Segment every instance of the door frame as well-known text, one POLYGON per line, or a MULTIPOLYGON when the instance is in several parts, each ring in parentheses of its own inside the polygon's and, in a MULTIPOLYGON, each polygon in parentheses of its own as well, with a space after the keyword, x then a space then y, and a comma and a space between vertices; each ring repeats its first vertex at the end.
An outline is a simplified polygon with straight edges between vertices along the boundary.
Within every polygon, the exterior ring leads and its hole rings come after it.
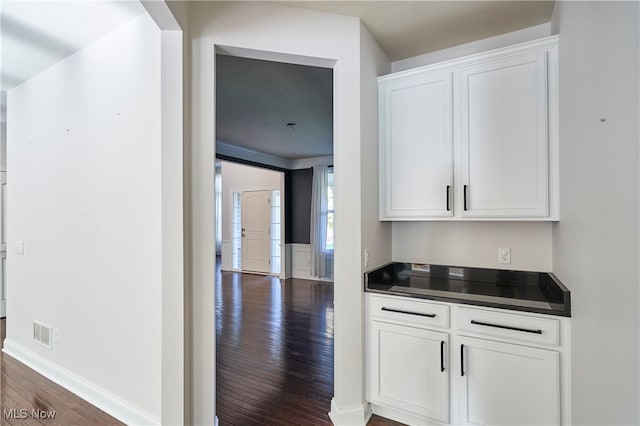
POLYGON ((6 225, 7 221, 7 171, 0 171, 0 241, 0 305, 0 318, 6 317, 6 304, 7 300, 6 295, 6 270, 7 248, 7 229, 6 225))

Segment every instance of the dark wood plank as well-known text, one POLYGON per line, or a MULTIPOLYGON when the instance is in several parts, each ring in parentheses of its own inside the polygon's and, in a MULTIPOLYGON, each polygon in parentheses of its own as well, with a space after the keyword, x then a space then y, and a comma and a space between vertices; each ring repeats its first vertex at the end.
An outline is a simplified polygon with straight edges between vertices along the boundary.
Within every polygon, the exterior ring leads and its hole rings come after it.
MULTIPOLYGON (((216 300, 217 414, 222 425, 331 425, 328 413, 333 392, 333 283, 297 279, 281 280, 273 277, 220 271, 218 263, 216 286, 216 300)), ((381 426, 396 426, 402 424, 373 415, 368 425, 381 426)))

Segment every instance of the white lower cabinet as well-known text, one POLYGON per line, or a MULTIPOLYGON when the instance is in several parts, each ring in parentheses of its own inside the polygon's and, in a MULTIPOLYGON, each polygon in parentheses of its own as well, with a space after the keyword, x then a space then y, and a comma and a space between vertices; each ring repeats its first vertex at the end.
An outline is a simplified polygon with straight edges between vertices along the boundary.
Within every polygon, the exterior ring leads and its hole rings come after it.
POLYGON ((448 419, 448 367, 445 362, 449 338, 447 333, 435 332, 407 326, 376 321, 372 321, 370 345, 371 359, 371 393, 370 398, 372 402, 393 406, 417 415, 435 419, 445 423, 448 419))
POLYGON ((570 425, 570 319, 562 317, 401 297, 367 293, 367 396, 375 414, 413 425, 450 424, 495 425, 570 425))
POLYGON ((559 353, 554 351, 461 336, 458 340, 461 357, 461 364, 458 394, 459 424, 486 425, 560 425, 559 364, 559 353))

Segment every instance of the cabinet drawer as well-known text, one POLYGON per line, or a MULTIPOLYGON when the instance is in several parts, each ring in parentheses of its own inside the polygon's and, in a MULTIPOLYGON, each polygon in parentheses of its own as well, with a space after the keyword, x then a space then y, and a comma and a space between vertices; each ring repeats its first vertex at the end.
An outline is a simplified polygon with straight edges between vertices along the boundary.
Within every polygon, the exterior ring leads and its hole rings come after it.
POLYGON ((373 318, 380 320, 389 320, 402 323, 423 326, 448 328, 449 324, 449 306, 422 301, 378 296, 372 296, 371 301, 370 312, 373 318))
POLYGON ((560 342, 559 337, 559 320, 536 317, 521 314, 503 313, 463 307, 459 307, 456 316, 458 330, 462 333, 471 333, 486 336, 490 336, 523 342, 546 345, 558 346, 560 342))

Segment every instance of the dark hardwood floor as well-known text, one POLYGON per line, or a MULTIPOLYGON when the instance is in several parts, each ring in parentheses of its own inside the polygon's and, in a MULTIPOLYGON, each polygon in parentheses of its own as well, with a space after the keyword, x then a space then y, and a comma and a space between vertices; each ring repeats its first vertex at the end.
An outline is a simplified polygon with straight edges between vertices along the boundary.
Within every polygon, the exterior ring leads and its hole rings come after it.
MULTIPOLYGON (((76 425, 80 426, 93 425, 124 425, 109 415, 34 371, 6 354, 2 353, 0 359, 0 425, 76 425), (39 412, 55 412, 55 417, 47 419, 44 415, 34 416, 33 410, 40 410, 39 412)), ((6 319, 2 318, 0 322, 0 345, 3 345, 6 334, 6 319)))
MULTIPOLYGON (((281 280, 271 277, 222 271, 218 270, 216 294, 217 414, 221 425, 331 425, 328 413, 333 392, 333 283, 296 279, 281 280)), ((374 415, 368 425, 399 425, 401 424, 374 415)))
MULTIPOLYGON (((328 415, 333 392, 333 285, 329 283, 294 279, 282 281, 272 277, 218 271, 216 302, 217 328, 217 412, 221 425, 331 425, 328 415)), ((119 425, 123 424, 87 402, 37 373, 3 352, 0 357, 0 425, 119 425), (36 419, 31 416, 32 410, 56 411, 54 419, 36 419), (27 419, 13 418, 4 414, 16 409, 14 417, 21 417, 20 410, 25 409, 28 414, 27 419)), ((374 415, 368 424, 374 426, 393 426, 401 424, 374 415)), ((0 322, 0 342, 4 342, 7 321, 3 318, 0 322)))

